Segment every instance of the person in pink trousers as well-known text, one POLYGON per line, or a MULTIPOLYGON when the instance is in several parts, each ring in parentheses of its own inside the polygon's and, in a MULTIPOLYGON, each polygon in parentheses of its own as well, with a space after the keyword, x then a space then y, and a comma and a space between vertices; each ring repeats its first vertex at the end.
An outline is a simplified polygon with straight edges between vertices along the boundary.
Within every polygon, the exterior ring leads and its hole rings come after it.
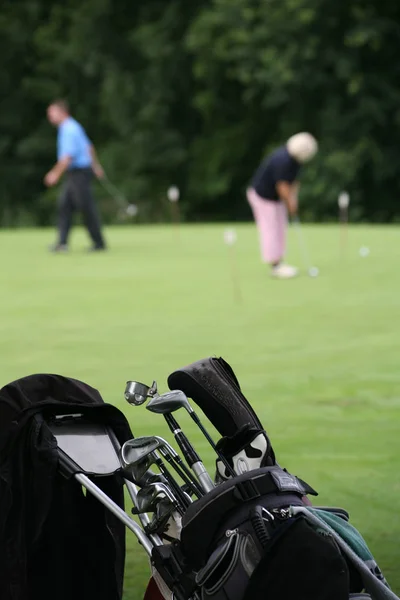
POLYGON ((298 269, 283 262, 286 248, 286 234, 288 215, 295 216, 298 209, 298 200, 299 186, 298 177, 302 165, 312 159, 318 150, 318 145, 316 140, 310 133, 302 132, 292 136, 284 146, 278 148, 264 160, 255 173, 247 190, 247 198, 253 213, 259 233, 262 262, 270 264, 272 276, 282 279, 287 279, 297 276, 298 269))

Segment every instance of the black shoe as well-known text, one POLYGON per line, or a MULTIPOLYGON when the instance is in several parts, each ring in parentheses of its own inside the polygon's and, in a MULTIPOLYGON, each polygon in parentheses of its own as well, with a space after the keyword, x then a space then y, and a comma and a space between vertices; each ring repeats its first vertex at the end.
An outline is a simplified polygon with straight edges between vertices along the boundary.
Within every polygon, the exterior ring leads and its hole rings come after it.
POLYGON ((49 247, 49 251, 53 253, 67 253, 68 251, 68 246, 65 244, 61 244, 58 243, 54 244, 49 247))
POLYGON ((87 252, 91 253, 96 252, 106 251, 107 249, 108 248, 104 245, 100 246, 93 246, 87 249, 87 252))

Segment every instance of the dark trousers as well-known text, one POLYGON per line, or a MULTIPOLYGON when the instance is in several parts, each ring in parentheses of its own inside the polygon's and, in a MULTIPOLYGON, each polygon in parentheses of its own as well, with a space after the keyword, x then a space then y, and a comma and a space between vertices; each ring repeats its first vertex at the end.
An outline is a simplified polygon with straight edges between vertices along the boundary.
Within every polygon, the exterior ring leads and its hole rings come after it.
POLYGON ((66 245, 72 224, 73 213, 78 210, 82 213, 85 225, 92 239, 94 246, 100 248, 105 246, 105 242, 101 232, 101 226, 100 219, 92 190, 92 184, 93 174, 91 168, 85 169, 73 169, 66 172, 58 203, 58 216, 59 244, 66 245))

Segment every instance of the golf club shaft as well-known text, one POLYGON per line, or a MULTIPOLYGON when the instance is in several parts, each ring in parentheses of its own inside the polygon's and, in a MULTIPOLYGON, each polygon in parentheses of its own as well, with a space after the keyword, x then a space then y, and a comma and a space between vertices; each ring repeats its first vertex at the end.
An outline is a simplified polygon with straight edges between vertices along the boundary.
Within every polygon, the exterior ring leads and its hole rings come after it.
POLYGON ((179 455, 173 455, 164 449, 160 449, 160 451, 163 456, 175 470, 181 478, 191 490, 193 494, 200 498, 204 493, 200 487, 198 483, 192 476, 189 470, 184 464, 179 455))
POLYGON ((224 465, 227 470, 232 477, 236 477, 236 474, 226 458, 219 451, 216 446, 216 445, 210 435, 205 428, 201 422, 197 414, 193 411, 189 412, 190 416, 197 425, 204 435, 209 443, 216 453, 218 457, 224 465))
POLYGON ((311 263, 309 254, 302 231, 299 217, 297 215, 292 218, 292 222, 295 227, 296 231, 298 244, 302 257, 304 265, 309 271, 311 267, 311 263))
POLYGON ((188 507, 190 503, 182 490, 179 485, 161 459, 154 453, 156 457, 156 464, 166 479, 168 483, 174 492, 176 497, 179 501, 180 505, 179 510, 180 514, 183 515, 185 511, 184 509, 188 507))
POLYGON ((178 444, 183 454, 185 459, 198 478, 205 492, 209 492, 214 486, 213 482, 205 468, 199 456, 196 452, 186 436, 182 431, 177 421, 169 412, 164 415, 166 421, 178 444))
POLYGON ((99 180, 104 184, 104 186, 108 191, 108 192, 116 198, 120 200, 124 200, 124 196, 120 191, 110 180, 107 175, 104 175, 103 179, 99 180))
POLYGON ((150 557, 154 546, 145 533, 136 522, 127 515, 124 510, 103 492, 90 478, 85 475, 79 473, 75 475, 75 479, 89 492, 94 495, 99 502, 100 502, 109 510, 129 529, 136 535, 139 541, 150 557))
POLYGON ((115 201, 119 205, 121 209, 126 209, 128 204, 124 195, 116 187, 109 179, 105 174, 99 181, 102 186, 107 192, 115 201))
MULTIPOLYGON (((124 478, 124 482, 127 488, 132 501, 134 506, 136 506, 137 500, 137 489, 135 485, 129 480, 124 478)), ((144 529, 149 526, 150 520, 146 512, 138 515, 144 529)), ((156 545, 161 545, 162 542, 159 536, 155 534, 149 534, 151 541, 156 545)))

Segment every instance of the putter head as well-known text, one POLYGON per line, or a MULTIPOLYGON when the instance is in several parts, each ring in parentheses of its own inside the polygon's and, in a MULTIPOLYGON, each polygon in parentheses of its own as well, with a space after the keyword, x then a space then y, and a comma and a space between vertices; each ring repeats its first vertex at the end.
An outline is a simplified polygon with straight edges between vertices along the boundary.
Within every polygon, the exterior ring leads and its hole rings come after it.
POLYGON ((167 392, 161 395, 157 395, 150 400, 146 406, 146 409, 153 413, 162 414, 167 414, 175 411, 183 407, 189 412, 193 412, 186 395, 181 390, 172 390, 174 391, 167 392))
POLYGON ((152 397, 157 396, 157 384, 154 380, 151 387, 136 381, 127 381, 124 396, 128 403, 135 405, 141 405, 146 401, 148 397, 152 397))

